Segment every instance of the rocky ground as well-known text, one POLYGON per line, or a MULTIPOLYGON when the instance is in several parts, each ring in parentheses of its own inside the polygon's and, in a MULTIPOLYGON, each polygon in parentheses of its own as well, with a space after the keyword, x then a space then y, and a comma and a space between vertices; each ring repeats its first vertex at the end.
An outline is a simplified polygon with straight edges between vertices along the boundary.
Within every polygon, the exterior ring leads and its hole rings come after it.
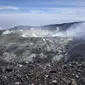
POLYGON ((1 36, 0 39, 0 85, 85 85, 85 59, 82 55, 78 55, 76 54, 70 57, 66 58, 66 55, 65 55, 67 51, 72 45, 72 40, 67 38, 24 38, 13 36, 11 34, 11 38, 8 34, 7 36, 1 36))
POLYGON ((85 59, 83 57, 75 55, 75 58, 73 57, 65 62, 62 62, 62 60, 58 62, 44 64, 40 63, 33 62, 25 63, 27 62, 19 63, 7 63, 3 61, 0 62, 0 85, 85 85, 85 59))

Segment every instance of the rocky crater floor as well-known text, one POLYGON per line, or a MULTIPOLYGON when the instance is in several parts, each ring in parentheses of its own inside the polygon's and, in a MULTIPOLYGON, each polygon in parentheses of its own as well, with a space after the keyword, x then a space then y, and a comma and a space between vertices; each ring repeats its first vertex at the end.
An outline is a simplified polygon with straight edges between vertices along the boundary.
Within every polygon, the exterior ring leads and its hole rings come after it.
POLYGON ((4 36, 0 36, 0 85, 85 85, 85 60, 84 56, 78 54, 72 55, 69 58, 68 55, 71 52, 67 52, 69 51, 67 50, 79 41, 75 42, 71 40, 73 39, 69 38, 51 37, 45 38, 47 37, 39 38, 32 38, 34 37, 26 38, 19 37, 16 35, 6 35, 4 36))

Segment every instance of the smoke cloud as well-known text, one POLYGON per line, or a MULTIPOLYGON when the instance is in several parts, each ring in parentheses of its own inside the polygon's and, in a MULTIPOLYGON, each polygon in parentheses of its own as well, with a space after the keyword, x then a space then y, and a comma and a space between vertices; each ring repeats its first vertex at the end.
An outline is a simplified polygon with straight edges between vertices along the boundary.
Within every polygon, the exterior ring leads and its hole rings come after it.
POLYGON ((77 37, 82 38, 80 37, 84 38, 85 34, 85 23, 80 23, 82 24, 77 24, 72 26, 65 31, 61 32, 59 32, 53 35, 54 36, 67 37, 77 37))
POLYGON ((84 37, 85 35, 85 23, 80 24, 74 25, 66 31, 66 35, 72 37, 84 37))

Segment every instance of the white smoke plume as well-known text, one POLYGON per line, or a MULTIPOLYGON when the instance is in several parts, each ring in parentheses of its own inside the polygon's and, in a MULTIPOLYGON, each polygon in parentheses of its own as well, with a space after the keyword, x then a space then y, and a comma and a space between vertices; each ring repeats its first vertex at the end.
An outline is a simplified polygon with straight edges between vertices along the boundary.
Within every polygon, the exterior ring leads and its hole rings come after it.
POLYGON ((85 23, 80 23, 82 24, 77 24, 72 26, 65 31, 61 32, 58 32, 55 34, 51 36, 54 36, 67 37, 77 37, 82 38, 80 37, 84 38, 85 36, 85 23))
POLYGON ((29 31, 23 32, 24 35, 34 37, 57 37, 55 36, 64 37, 77 37, 82 38, 80 37, 84 38, 85 34, 85 23, 81 23, 79 24, 75 24, 73 25, 65 31, 59 31, 59 28, 57 27, 56 31, 44 30, 42 29, 38 30, 40 29, 36 30, 34 29, 29 31), (31 33, 31 34, 30 35, 30 33, 31 33))
POLYGON ((7 30, 3 32, 3 36, 5 34, 16 33, 14 32, 19 33, 21 33, 21 36, 24 37, 58 37, 56 36, 61 37, 77 37, 82 38, 80 37, 84 38, 85 36, 85 23, 81 23, 79 24, 75 24, 73 25, 65 31, 62 31, 58 30, 61 29, 57 27, 55 31, 50 30, 52 31, 48 30, 40 29, 35 30, 37 29, 33 28, 29 30, 23 30, 15 31, 11 31, 7 30))
POLYGON ((75 37, 84 37, 85 35, 85 23, 81 23, 83 24, 74 25, 66 31, 66 35, 68 36, 75 37))

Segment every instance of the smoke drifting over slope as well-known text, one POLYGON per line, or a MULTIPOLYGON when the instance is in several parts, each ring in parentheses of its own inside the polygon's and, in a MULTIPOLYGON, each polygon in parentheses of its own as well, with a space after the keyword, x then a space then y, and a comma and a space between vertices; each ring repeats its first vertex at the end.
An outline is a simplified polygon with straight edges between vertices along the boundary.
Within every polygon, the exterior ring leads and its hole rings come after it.
POLYGON ((49 25, 37 27, 39 26, 36 27, 30 26, 17 26, 11 29, 7 30, 5 30, 2 34, 2 35, 9 34, 16 34, 16 33, 20 35, 18 36, 25 37, 73 37, 82 38, 80 37, 84 38, 85 34, 85 22, 74 22, 72 23, 67 23, 59 24, 49 25))
POLYGON ((67 36, 78 37, 84 37, 85 35, 85 23, 81 23, 83 24, 75 25, 74 25, 66 31, 67 35, 67 36))
POLYGON ((73 25, 65 31, 59 32, 57 32, 57 33, 52 36, 54 36, 67 37, 77 37, 82 38, 80 37, 84 38, 85 34, 85 23, 81 23, 79 24, 73 25))

